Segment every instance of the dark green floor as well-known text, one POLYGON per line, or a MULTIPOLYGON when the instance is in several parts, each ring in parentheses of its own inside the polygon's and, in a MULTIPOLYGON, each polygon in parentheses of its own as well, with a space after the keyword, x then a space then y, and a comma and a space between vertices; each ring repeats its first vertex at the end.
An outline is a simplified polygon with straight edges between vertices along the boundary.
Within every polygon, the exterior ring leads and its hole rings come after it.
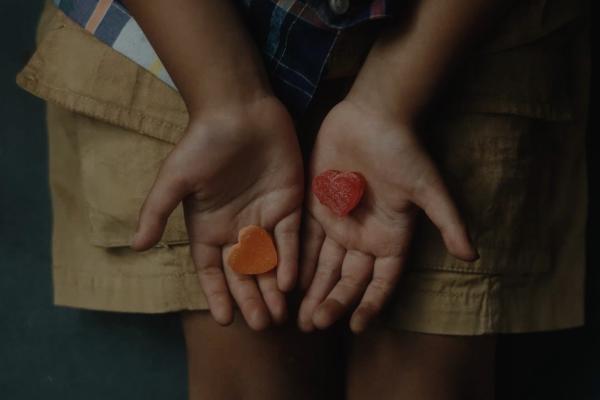
MULTIPOLYGON (((186 399, 184 349, 179 327, 175 318, 78 311, 52 307, 51 302, 49 235, 51 226, 46 167, 47 161, 42 102, 19 90, 14 83, 14 76, 32 52, 34 27, 41 4, 40 0, 0 0, 0 121, 0 275, 0 399, 14 400, 45 399, 127 400, 138 399, 186 399)), ((600 337, 600 314, 597 305, 600 277, 593 267, 589 269, 588 327, 567 332, 501 337, 498 355, 499 399, 600 399, 600 355, 598 348, 600 337)), ((596 266, 598 257, 590 253, 590 266, 596 266)), ((597 219, 592 208, 592 221, 597 219)), ((590 205, 597 196, 593 193, 590 205)))

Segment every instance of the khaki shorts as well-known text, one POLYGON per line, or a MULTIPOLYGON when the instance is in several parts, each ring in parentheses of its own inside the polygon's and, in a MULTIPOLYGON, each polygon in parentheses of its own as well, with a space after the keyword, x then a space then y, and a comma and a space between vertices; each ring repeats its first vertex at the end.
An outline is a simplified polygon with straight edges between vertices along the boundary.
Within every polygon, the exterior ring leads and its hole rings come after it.
MULTIPOLYGON (((488 333, 539 331, 575 327, 583 324, 587 192, 585 146, 589 77, 589 52, 586 29, 575 1, 555 1, 554 9, 539 1, 521 2, 499 30, 455 76, 434 112, 435 118, 423 128, 423 140, 437 162, 465 218, 481 257, 476 263, 460 263, 445 252, 439 234, 424 216, 419 221, 411 253, 404 276, 382 319, 395 328, 428 333, 473 335, 488 333)), ((156 313, 208 308, 190 254, 181 205, 176 209, 158 246, 140 254, 128 248, 140 208, 160 166, 183 133, 187 123, 186 109, 180 95, 144 70, 89 35, 49 4, 40 21, 37 51, 17 78, 19 86, 48 101, 49 169, 53 216, 53 258, 54 300, 57 305, 109 311, 156 313)), ((327 76, 305 118, 296 122, 306 157, 323 115, 347 90, 374 36, 366 30, 345 32, 330 61, 327 76)))

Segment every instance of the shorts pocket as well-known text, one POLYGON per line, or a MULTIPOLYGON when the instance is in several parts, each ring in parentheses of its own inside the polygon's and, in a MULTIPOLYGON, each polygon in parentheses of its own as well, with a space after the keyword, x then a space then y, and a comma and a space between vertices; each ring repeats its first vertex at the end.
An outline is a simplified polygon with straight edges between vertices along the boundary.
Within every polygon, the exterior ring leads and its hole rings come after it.
POLYGON ((467 225, 473 241, 480 253, 481 259, 474 263, 460 262, 448 254, 441 240, 439 232, 427 218, 421 217, 415 235, 412 268, 494 274, 528 274, 548 272, 558 260, 554 255, 560 249, 564 235, 577 230, 571 217, 574 209, 585 205, 571 203, 570 198, 573 193, 580 193, 584 184, 580 178, 585 175, 585 165, 582 161, 584 146, 580 126, 506 114, 485 114, 471 113, 446 118, 438 129, 433 129, 434 136, 427 144, 467 225))
POLYGON ((418 271, 447 271, 471 273, 523 275, 547 273, 555 268, 565 235, 579 235, 583 228, 581 218, 573 218, 585 204, 573 204, 572 197, 585 191, 585 125, 580 122, 582 92, 578 89, 590 83, 580 83, 587 78, 577 75, 577 63, 581 63, 582 57, 577 52, 582 32, 576 24, 570 24, 533 42, 492 54, 481 54, 449 85, 449 89, 424 128, 424 142, 437 164, 465 220, 482 258, 473 263, 460 262, 447 253, 436 227, 424 216, 418 222, 408 268, 418 271))
POLYGON ((551 121, 569 121, 573 119, 574 98, 573 87, 575 65, 579 60, 575 44, 581 34, 581 20, 571 22, 533 42, 515 45, 500 52, 486 53, 475 53, 460 66, 447 86, 447 93, 441 101, 452 112, 471 112, 516 115, 551 121))
MULTIPOLYGON (((81 175, 83 196, 87 203, 90 227, 90 239, 93 245, 108 247, 128 246, 137 225, 138 215, 142 205, 151 188, 162 163, 174 146, 170 143, 143 135, 126 129, 78 114, 75 118, 75 128, 79 139, 81 175)), ((188 243, 188 238, 181 203, 171 215, 159 245, 188 243)))
MULTIPOLYGON (((79 160, 79 175, 89 222, 89 236, 92 244, 107 247, 128 246, 136 227, 139 211, 153 183, 162 162, 182 135, 187 125, 188 114, 180 95, 150 73, 99 41, 67 17, 48 1, 38 28, 39 40, 35 53, 17 77, 17 84, 32 94, 72 112, 69 129, 75 130, 70 135, 78 144, 72 148, 79 160)), ((159 246, 166 244, 188 243, 188 239, 181 204, 171 215, 159 246)))
POLYGON ((38 28, 39 40, 35 53, 17 76, 17 84, 34 95, 55 103, 69 110, 155 138, 176 144, 188 124, 188 114, 184 103, 179 93, 136 64, 97 39, 71 20, 52 4, 48 2, 38 28))
POLYGON ((521 0, 512 3, 495 28, 484 42, 481 50, 485 53, 499 52, 532 43, 564 27, 585 14, 587 7, 586 1, 578 0, 521 0))

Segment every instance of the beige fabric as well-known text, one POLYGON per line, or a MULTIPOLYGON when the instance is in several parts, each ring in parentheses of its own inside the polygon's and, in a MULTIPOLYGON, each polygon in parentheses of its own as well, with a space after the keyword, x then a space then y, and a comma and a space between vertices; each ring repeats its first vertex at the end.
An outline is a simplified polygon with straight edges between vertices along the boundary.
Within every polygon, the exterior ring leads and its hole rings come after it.
MULTIPOLYGON (((519 3, 499 29, 453 79, 445 96, 422 133, 465 217, 482 258, 474 263, 461 263, 446 254, 438 234, 424 217, 419 223, 406 273, 385 315, 386 322, 399 329, 446 334, 474 334, 558 329, 582 325, 587 190, 584 141, 589 79, 589 50, 579 1, 532 1, 519 3)), ((38 50, 16 80, 23 88, 48 101, 48 128, 50 149, 50 179, 54 217, 53 238, 53 260, 55 304, 113 311, 162 312, 207 307, 191 262, 181 207, 175 211, 159 246, 145 253, 135 253, 127 247, 135 226, 138 211, 163 159, 182 135, 188 116, 180 96, 160 81, 92 37, 51 6, 47 7, 40 26, 38 50)), ((341 41, 330 60, 327 78, 353 77, 373 36, 352 41, 354 32, 341 41)), ((304 121, 298 121, 302 141, 313 136, 322 116, 348 85, 337 86, 338 80, 325 81, 304 121)))
POLYGON ((187 244, 173 244, 172 238, 186 234, 180 226, 181 209, 171 218, 166 240, 161 245, 143 253, 136 253, 128 247, 129 237, 135 227, 135 218, 161 162, 173 145, 70 111, 49 102, 47 111, 50 160, 49 167, 53 217, 52 254, 53 261, 54 301, 58 305, 117 311, 160 312, 182 309, 207 309, 207 302, 200 288, 187 244))

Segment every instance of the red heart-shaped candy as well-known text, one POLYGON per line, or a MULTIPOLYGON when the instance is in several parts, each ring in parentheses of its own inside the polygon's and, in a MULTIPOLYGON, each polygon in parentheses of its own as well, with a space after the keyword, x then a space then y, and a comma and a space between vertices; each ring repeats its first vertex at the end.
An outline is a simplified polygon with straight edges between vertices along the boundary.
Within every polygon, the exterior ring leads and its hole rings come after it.
POLYGON ((342 172, 335 170, 328 170, 314 177, 312 184, 312 190, 320 202, 331 210, 335 214, 341 217, 347 215, 351 210, 357 206, 364 193, 366 183, 364 178, 359 172, 342 172))

